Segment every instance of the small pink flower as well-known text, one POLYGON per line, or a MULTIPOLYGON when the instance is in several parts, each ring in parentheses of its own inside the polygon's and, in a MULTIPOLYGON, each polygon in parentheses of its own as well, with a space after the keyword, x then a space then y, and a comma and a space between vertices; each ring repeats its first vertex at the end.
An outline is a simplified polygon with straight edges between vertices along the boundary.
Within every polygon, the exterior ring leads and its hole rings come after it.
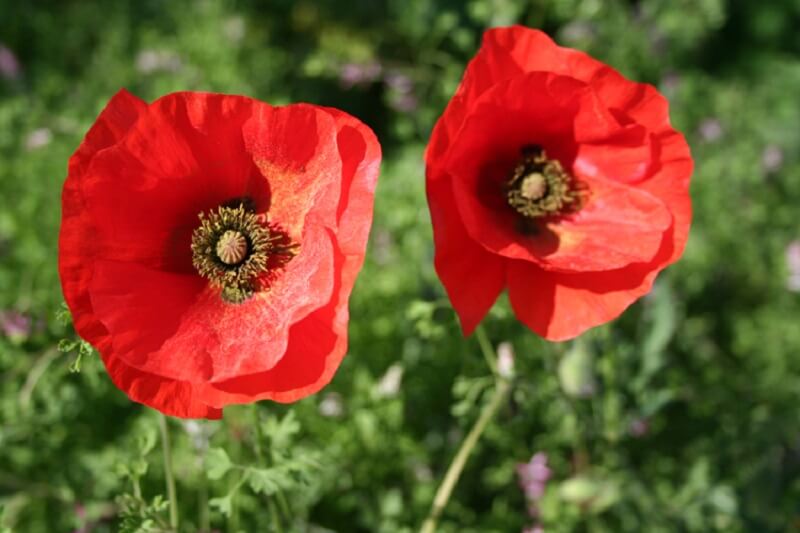
POLYGON ((786 247, 785 254, 786 262, 789 275, 787 282, 787 289, 793 292, 800 292, 800 241, 793 241, 786 247))
POLYGON ((724 132, 722 125, 718 119, 714 118, 707 118, 700 123, 699 130, 700 135, 703 140, 709 142, 713 142, 718 140, 723 136, 724 132))
POLYGON ((768 145, 763 151, 761 160, 763 169, 768 173, 772 173, 778 171, 782 167, 784 160, 784 155, 782 150, 779 146, 773 145, 768 145))
POLYGON ((11 50, 2 44, 0 44, 0 78, 5 78, 11 80, 19 78, 21 71, 21 67, 17 58, 11 50))
POLYGON ((382 66, 377 62, 372 62, 368 63, 348 63, 343 65, 339 71, 339 77, 340 85, 345 89, 349 89, 358 86, 366 85, 378 79, 382 71, 382 66))
POLYGON ((630 423, 629 427, 629 431, 630 435, 637 438, 642 437, 649 432, 649 421, 645 418, 637 418, 630 423))
POLYGON ((528 511, 529 516, 534 517, 538 517, 538 502, 544 495, 546 488, 547 482, 552 476, 552 471, 547 465, 547 455, 543 452, 537 452, 528 463, 517 464, 517 473, 519 480, 519 484, 523 491, 529 504, 528 511))
POLYGON ((14 340, 24 340, 31 334, 32 328, 32 321, 30 317, 16 311, 8 310, 10 311, 0 311, 0 331, 7 337, 14 340))

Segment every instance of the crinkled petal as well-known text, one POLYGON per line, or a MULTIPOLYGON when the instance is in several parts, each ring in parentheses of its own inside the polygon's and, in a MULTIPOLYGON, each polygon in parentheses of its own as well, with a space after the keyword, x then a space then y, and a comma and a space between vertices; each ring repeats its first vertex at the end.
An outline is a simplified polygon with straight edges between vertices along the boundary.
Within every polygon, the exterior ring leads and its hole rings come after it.
POLYGON ((88 288, 92 273, 92 266, 96 251, 96 229, 85 207, 85 202, 80 190, 83 174, 96 153, 117 143, 146 108, 146 103, 122 89, 110 100, 88 132, 84 140, 69 161, 69 171, 62 194, 62 222, 59 237, 59 273, 66 302, 72 314, 75 329, 82 338, 96 345, 107 335, 107 331, 97 319, 91 305, 88 288))
POLYGON ((426 154, 426 161, 434 165, 455 140, 460 129, 475 104, 484 93, 497 84, 525 73, 537 71, 572 77, 581 81, 588 81, 604 65, 583 52, 558 46, 544 32, 519 26, 488 29, 484 34, 481 48, 468 65, 460 85, 434 129, 426 154))
POLYGON ((246 145, 257 167, 269 183, 271 202, 269 213, 270 219, 279 222, 282 228, 295 240, 299 238, 308 219, 331 228, 336 226, 337 210, 340 202, 342 162, 336 148, 338 130, 332 116, 323 108, 306 104, 295 104, 288 106, 276 108, 261 107, 244 127, 243 132, 246 145))
POLYGON ((341 202, 338 211, 338 225, 332 237, 338 244, 335 255, 336 284, 330 303, 291 327, 286 354, 275 367, 267 372, 242 376, 229 380, 207 384, 204 397, 214 406, 268 399, 283 402, 291 402, 317 392, 331 380, 347 350, 348 299, 359 270, 362 266, 372 214, 372 197, 378 175, 380 159, 380 146, 372 131, 361 122, 338 110, 326 109, 336 120, 338 130, 337 143, 343 167, 341 202))
POLYGON ((667 241, 662 252, 652 263, 632 265, 621 269, 607 272, 575 273, 548 272, 528 262, 520 261, 509 261, 507 270, 509 298, 516 317, 537 334, 551 341, 563 341, 575 338, 587 330, 615 319, 629 306, 639 298, 648 293, 657 274, 664 266, 664 256, 671 253, 671 243, 667 241))
POLYGON ((158 409, 173 416, 219 418, 222 412, 201 402, 196 391, 191 385, 143 373, 126 365, 113 355, 107 330, 95 315, 88 288, 92 280, 97 231, 86 208, 80 190, 80 181, 96 153, 118 143, 148 105, 123 89, 111 99, 70 161, 69 172, 63 191, 63 207, 61 231, 59 238, 59 271, 65 298, 73 316, 73 323, 79 335, 97 348, 114 383, 132 399, 158 409))
POLYGON ((289 327, 330 300, 334 273, 331 244, 327 232, 315 225, 307 228, 301 251, 278 275, 268 291, 262 292, 239 304, 229 304, 220 298, 218 290, 211 289, 203 278, 160 271, 132 263, 97 261, 94 276, 89 288, 94 309, 110 334, 115 355, 127 364, 144 372, 178 380, 199 383, 269 370, 278 362, 286 350, 289 327))
POLYGON ((253 199, 259 212, 268 210, 270 197, 269 183, 255 165, 245 146, 241 128, 256 109, 272 107, 245 97, 200 93, 173 93, 153 102, 118 144, 98 155, 89 167, 83 180, 82 191, 98 231, 95 236, 99 256, 109 260, 141 263, 151 267, 177 272, 192 273, 190 241, 192 233, 199 223, 198 215, 233 199, 247 197, 253 199))
POLYGON ((117 387, 126 393, 131 400, 141 403, 157 410, 167 415, 182 418, 198 418, 219 419, 222 415, 222 409, 207 405, 202 395, 202 387, 188 382, 174 380, 157 375, 147 373, 129 366, 109 352, 105 352, 102 357, 107 370, 112 380, 117 387))

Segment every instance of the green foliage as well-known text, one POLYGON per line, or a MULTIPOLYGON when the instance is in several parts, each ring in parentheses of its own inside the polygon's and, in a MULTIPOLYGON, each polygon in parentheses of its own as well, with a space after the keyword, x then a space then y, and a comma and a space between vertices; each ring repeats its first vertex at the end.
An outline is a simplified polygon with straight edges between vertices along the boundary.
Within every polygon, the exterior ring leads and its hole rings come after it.
POLYGON ((463 339, 432 265, 432 235, 425 201, 423 153, 425 142, 487 26, 518 22, 546 30, 562 44, 581 48, 633 78, 653 83, 670 99, 672 123, 687 134, 697 164, 692 186, 695 220, 685 257, 659 277, 654 291, 615 321, 570 344, 546 344, 515 321, 504 297, 484 324, 493 345, 510 341, 516 354, 513 396, 479 444, 443 516, 441 532, 515 532, 532 523, 514 469, 537 451, 546 452, 553 474, 538 505, 540 520, 549 532, 783 532, 796 530, 800 514, 800 357, 800 296, 787 288, 786 246, 800 238, 800 106, 800 50, 797 1, 741 2, 730 0, 528 0, 377 0, 333 1, 89 0, 78 2, 0 0, 0 43, 17 54, 22 70, 15 79, 0 77, 0 311, 15 311, 30 319, 30 330, 0 337, 0 532, 169 530, 164 471, 154 414, 129 400, 112 385, 98 356, 73 333, 60 293, 56 266, 60 191, 69 157, 102 106, 122 85, 148 101, 173 90, 206 90, 246 94, 277 104, 300 100, 339 107, 366 121, 380 137, 385 154, 367 260, 352 297, 349 354, 332 383, 321 392, 290 407, 270 403, 227 408, 223 422, 182 421, 170 425, 182 531, 323 531, 396 533, 415 530, 428 511, 439 478, 486 399, 494 379, 476 339, 463 339))

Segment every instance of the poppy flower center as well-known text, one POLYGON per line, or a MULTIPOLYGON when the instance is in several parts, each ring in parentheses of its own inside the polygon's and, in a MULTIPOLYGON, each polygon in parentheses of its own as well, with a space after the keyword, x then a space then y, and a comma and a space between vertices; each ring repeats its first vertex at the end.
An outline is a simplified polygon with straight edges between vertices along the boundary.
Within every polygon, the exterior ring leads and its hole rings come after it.
POLYGON ((543 148, 535 145, 523 147, 521 159, 515 167, 505 185, 506 199, 509 206, 526 218, 536 218, 556 215, 575 210, 580 207, 580 194, 573 179, 563 168, 558 160, 548 158, 543 148))
POLYGON ((264 217, 256 214, 247 202, 237 202, 234 208, 229 203, 207 213, 199 214, 200 224, 193 232, 191 245, 193 265, 199 274, 208 280, 211 285, 220 290, 222 299, 231 303, 241 303, 265 287, 265 279, 272 269, 284 264, 295 255, 297 246, 290 242, 287 235, 266 223, 264 217))
POLYGON ((246 257, 248 250, 247 240, 241 232, 234 230, 227 230, 219 239, 216 246, 216 255, 225 265, 236 265, 242 262, 246 257))

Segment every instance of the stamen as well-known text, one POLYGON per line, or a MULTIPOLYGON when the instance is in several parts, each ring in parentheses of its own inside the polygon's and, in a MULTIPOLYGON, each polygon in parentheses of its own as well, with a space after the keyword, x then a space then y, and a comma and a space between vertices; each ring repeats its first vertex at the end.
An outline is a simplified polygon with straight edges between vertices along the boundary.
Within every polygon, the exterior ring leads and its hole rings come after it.
POLYGON ((571 176, 564 170, 559 161, 547 158, 545 151, 541 147, 533 145, 522 148, 522 157, 506 183, 506 195, 508 204, 526 218, 536 218, 563 214, 579 209, 581 202, 581 191, 571 176))
POLYGON ((287 235, 277 228, 266 223, 254 213, 250 205, 243 201, 237 203, 235 207, 228 203, 208 213, 200 213, 200 226, 193 232, 192 239, 193 264, 199 274, 209 280, 210 284, 219 289, 223 300, 233 303, 241 303, 265 287, 272 271, 286 264, 297 253, 297 246, 290 241, 287 235))

